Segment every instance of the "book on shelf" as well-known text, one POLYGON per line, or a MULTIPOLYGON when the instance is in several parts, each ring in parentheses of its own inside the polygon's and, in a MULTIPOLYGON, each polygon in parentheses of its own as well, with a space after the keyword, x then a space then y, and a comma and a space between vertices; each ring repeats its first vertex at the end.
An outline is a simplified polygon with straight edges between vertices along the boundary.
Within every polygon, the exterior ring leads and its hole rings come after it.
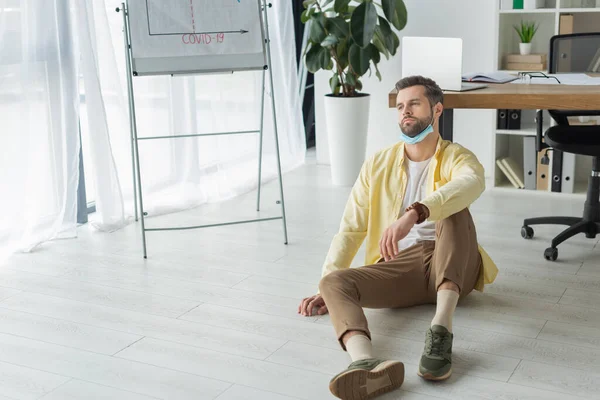
POLYGON ((517 71, 545 71, 546 69, 546 64, 544 63, 507 63, 505 67, 506 70, 517 71))
POLYGON ((505 69, 508 70, 531 71, 542 71, 546 70, 547 66, 547 58, 546 54, 530 54, 526 55, 516 54, 509 54, 504 57, 505 69))
POLYGON ((513 81, 519 78, 516 75, 500 71, 494 71, 496 72, 483 73, 479 73, 467 74, 462 76, 462 81, 471 82, 501 83, 505 83, 513 81))
POLYGON ((502 172, 507 178, 514 187, 518 189, 525 189, 524 179, 524 175, 523 170, 514 160, 509 157, 503 157, 496 160, 496 164, 502 172))
POLYGON ((547 59, 546 54, 530 54, 526 55, 516 54, 508 54, 505 58, 505 63, 545 63, 547 59))

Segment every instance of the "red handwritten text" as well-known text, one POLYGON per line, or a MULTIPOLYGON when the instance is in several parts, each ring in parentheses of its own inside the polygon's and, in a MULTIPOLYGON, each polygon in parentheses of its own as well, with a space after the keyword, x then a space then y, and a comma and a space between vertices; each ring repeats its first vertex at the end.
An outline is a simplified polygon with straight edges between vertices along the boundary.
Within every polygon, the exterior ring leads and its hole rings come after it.
POLYGON ((214 42, 217 43, 223 43, 225 37, 224 33, 212 34, 194 33, 186 34, 182 35, 182 42, 187 45, 206 44, 210 44, 214 42))

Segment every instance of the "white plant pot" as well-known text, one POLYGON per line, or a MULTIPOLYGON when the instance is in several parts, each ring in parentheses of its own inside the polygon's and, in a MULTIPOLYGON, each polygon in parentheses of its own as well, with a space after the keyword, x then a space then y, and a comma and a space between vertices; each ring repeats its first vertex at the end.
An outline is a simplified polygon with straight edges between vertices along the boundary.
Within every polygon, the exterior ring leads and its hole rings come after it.
POLYGON ((331 168, 332 184, 339 186, 352 186, 355 182, 365 159, 370 103, 370 95, 361 93, 359 97, 348 97, 334 96, 330 94, 326 95, 324 104, 326 116, 326 122, 331 168))
POLYGON ((531 49, 532 45, 531 43, 520 43, 519 46, 521 55, 527 55, 531 53, 531 49))

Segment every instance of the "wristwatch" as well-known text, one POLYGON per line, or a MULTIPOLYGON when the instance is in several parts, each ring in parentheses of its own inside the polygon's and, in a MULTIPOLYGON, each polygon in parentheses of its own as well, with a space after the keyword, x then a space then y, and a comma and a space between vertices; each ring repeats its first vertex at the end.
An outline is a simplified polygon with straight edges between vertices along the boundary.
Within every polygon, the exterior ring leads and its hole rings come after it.
POLYGON ((429 216, 430 215, 429 210, 426 206, 418 202, 416 202, 407 207, 405 211, 405 212, 409 212, 410 210, 414 210, 417 212, 418 216, 418 220, 417 220, 416 224, 420 224, 424 222, 429 216))

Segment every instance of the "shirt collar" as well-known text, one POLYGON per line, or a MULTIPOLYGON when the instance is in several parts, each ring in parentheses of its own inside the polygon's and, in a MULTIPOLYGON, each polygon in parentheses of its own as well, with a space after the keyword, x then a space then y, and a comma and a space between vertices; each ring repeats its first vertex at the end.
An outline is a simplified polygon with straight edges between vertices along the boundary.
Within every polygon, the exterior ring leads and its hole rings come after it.
MULTIPOLYGON (((398 150, 398 165, 401 166, 403 165, 405 156, 405 143, 401 141, 400 140, 398 147, 397 152, 398 150)), ((440 152, 443 141, 443 140, 440 134, 436 145, 436 150, 433 157, 438 159, 439 152, 440 152)))

